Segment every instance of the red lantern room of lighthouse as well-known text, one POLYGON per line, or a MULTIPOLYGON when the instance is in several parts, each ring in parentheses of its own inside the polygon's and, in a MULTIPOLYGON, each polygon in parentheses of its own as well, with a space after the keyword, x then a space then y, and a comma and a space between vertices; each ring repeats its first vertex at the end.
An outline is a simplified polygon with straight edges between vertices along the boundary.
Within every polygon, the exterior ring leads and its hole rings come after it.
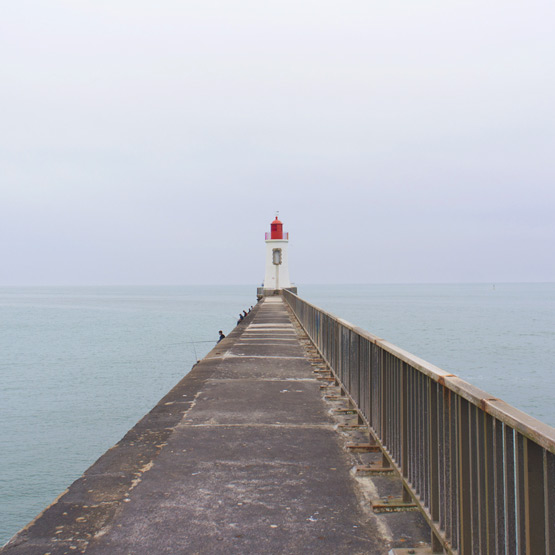
POLYGON ((271 227, 270 238, 273 239, 283 239, 283 223, 279 220, 277 216, 276 216, 275 220, 271 223, 271 227))
POLYGON ((287 247, 288 249, 288 233, 283 231, 283 224, 276 215, 275 220, 270 223, 270 232, 265 234, 266 250, 266 263, 265 276, 262 288, 259 288, 258 293, 259 298, 265 296, 277 294, 283 289, 296 290, 291 283, 289 277, 287 247))
POLYGON ((271 240, 283 240, 288 241, 288 233, 283 233, 283 224, 278 218, 278 216, 276 216, 274 221, 271 222, 270 227, 270 232, 265 232, 265 237, 266 241, 271 240))

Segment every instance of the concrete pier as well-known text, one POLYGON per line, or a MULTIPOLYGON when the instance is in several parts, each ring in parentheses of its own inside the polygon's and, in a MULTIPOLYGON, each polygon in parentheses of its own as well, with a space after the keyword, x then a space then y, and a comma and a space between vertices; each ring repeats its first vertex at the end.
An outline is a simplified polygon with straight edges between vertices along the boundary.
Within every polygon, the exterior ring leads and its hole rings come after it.
POLYGON ((0 550, 1 554, 86 554, 301 553, 386 553, 393 547, 418 547, 429 539, 429 529, 419 512, 388 512, 377 515, 372 509, 372 501, 401 496, 400 484, 392 476, 358 477, 352 468, 381 456, 377 453, 359 453, 351 445, 369 443, 363 429, 341 427, 354 423, 342 396, 334 398, 332 389, 322 389, 324 370, 309 341, 280 296, 266 297, 242 323, 210 352, 164 399, 48 508, 0 550))

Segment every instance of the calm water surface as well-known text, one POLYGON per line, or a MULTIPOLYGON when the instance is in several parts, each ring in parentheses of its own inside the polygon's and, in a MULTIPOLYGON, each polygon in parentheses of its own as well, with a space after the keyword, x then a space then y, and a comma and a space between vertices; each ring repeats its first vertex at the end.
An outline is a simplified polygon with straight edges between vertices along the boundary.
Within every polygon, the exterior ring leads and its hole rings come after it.
MULTIPOLYGON (((254 286, 199 287, 0 288, 0 450, 2 457, 0 480, 0 545, 6 541, 56 497, 108 448, 115 443, 183 377, 195 362, 214 346, 219 328, 226 333, 234 327, 238 312, 256 302, 254 286)), ((546 422, 555 425, 555 284, 493 284, 485 285, 425 285, 299 286, 301 297, 360 326, 453 373, 546 422)))
POLYGON ((214 346, 220 328, 226 333, 235 326, 239 311, 255 303, 255 288, 248 286, 231 287, 69 288, 0 288, 0 450, 2 462, 0 473, 0 546, 58 495, 105 451, 115 443, 189 371, 193 364, 214 346))
POLYGON ((555 284, 475 284, 415 285, 309 286, 301 288, 304 299, 341 317, 458 376, 550 425, 555 427, 555 284))

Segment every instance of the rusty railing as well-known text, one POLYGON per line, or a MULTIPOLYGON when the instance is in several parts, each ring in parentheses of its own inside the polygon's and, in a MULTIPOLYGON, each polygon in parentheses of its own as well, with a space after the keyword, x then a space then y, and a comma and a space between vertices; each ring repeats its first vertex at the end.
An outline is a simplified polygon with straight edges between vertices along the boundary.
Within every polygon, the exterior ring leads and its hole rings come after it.
POLYGON ((451 374, 401 349, 310 304, 288 291, 284 291, 283 296, 333 372, 339 385, 350 398, 389 462, 398 472, 405 488, 417 503, 431 527, 433 550, 461 554, 555 554, 555 429, 537 420, 451 374))

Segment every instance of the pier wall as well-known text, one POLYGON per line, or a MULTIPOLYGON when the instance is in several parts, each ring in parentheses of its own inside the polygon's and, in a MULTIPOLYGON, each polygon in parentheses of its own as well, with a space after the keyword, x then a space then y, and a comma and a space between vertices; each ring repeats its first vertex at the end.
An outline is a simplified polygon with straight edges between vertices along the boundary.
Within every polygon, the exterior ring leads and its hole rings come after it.
POLYGON ((333 372, 336 382, 350 398, 389 462, 399 473, 406 489, 420 507, 433 531, 433 549, 464 554, 489 553, 526 553, 530 554, 555 553, 555 429, 535 419, 487 393, 378 337, 312 305, 289 291, 284 291, 284 298, 333 372))

